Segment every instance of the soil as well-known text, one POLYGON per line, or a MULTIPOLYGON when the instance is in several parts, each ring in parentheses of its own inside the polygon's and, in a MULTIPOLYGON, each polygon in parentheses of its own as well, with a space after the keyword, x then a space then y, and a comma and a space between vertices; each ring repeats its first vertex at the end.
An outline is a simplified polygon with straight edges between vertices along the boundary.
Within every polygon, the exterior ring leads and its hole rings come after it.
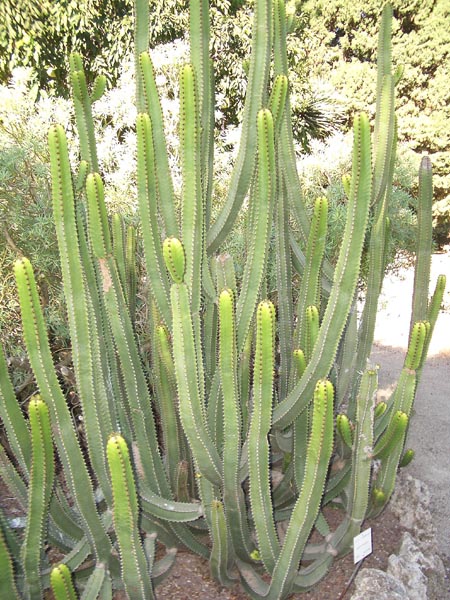
MULTIPOLYGON (((450 368, 450 294, 448 290, 444 303, 444 311, 440 316, 435 338, 430 348, 431 366, 425 367, 418 393, 416 412, 420 417, 410 430, 414 447, 420 458, 407 468, 412 475, 424 480, 431 487, 433 515, 438 526, 438 536, 445 564, 450 554, 450 527, 448 493, 450 486, 450 474, 447 468, 450 446, 448 400, 450 396, 449 380, 450 368), (439 402, 445 402, 446 410, 440 412, 439 402), (440 428, 444 435, 438 436, 431 434, 440 428), (443 459, 438 470, 440 455, 443 459)), ((406 265, 386 280, 380 301, 380 315, 375 337, 375 345, 372 358, 380 367, 380 381, 379 398, 388 397, 401 369, 406 347, 409 323, 406 318, 410 308, 404 304, 410 301, 411 296, 409 288, 412 284, 412 268, 406 265)), ((248 598, 237 584, 228 588, 221 587, 210 578, 208 562, 192 553, 179 551, 175 565, 168 577, 157 588, 158 600, 191 600, 197 598, 204 600, 243 600, 248 598)), ((387 508, 375 522, 366 521, 364 528, 372 527, 374 552, 362 562, 363 566, 385 570, 389 555, 398 552, 403 531, 397 519, 387 508)), ((353 581, 357 568, 352 561, 354 557, 350 554, 334 563, 327 577, 312 591, 291 596, 308 600, 349 600, 354 590, 353 581)), ((0 481, 0 504, 9 518, 20 516, 20 508, 0 481)), ((434 271, 447 273, 447 281, 450 282, 450 255, 448 247, 444 253, 433 256, 432 281, 434 271)), ((113 596, 117 600, 126 598, 121 591, 113 596)), ((332 526, 333 515, 328 513, 327 518, 332 526)), ((446 596, 444 592, 440 597, 432 600, 443 600, 446 596)))

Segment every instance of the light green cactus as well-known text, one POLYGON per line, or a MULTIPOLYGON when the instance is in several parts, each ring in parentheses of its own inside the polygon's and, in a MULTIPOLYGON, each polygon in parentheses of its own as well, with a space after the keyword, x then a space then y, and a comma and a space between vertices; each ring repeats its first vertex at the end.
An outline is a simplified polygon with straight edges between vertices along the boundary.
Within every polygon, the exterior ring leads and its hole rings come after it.
POLYGON ((15 268, 25 344, 41 399, 32 398, 28 420, 21 411, 0 349, 0 418, 8 441, 0 449, 0 476, 29 517, 23 541, 10 530, 6 519, 0 514, 0 596, 40 598, 50 585, 58 598, 111 598, 116 589, 125 589, 129 598, 153 598, 175 561, 178 546, 209 559, 211 575, 225 586, 239 580, 252 598, 281 599, 312 588, 329 571, 335 559, 349 551, 367 516, 380 514, 394 490, 397 470, 412 458, 404 446, 416 391, 445 288, 445 277, 438 278, 432 299, 428 299, 431 244, 431 168, 428 157, 421 162, 418 210, 419 233, 409 347, 396 389, 387 403, 376 401, 377 369, 367 365, 373 341, 378 299, 385 269, 389 209, 396 144, 395 88, 402 70, 392 70, 391 5, 383 10, 379 40, 376 115, 373 136, 367 114, 355 115, 352 172, 343 182, 348 199, 346 223, 337 265, 332 266, 325 256, 328 202, 318 197, 311 218, 303 201, 297 173, 290 109, 286 39, 292 12, 287 17, 283 0, 255 0, 252 45, 241 139, 225 202, 213 221, 214 121, 213 66, 209 57, 209 8, 207 0, 190 0, 190 62, 180 68, 180 133, 181 198, 175 196, 160 100, 148 45, 148 1, 135 0, 136 129, 137 187, 140 227, 125 227, 122 215, 108 216, 95 140, 92 104, 102 95, 106 79, 101 75, 90 88, 79 55, 70 58, 70 79, 80 142, 80 165, 72 172, 64 129, 56 124, 49 131, 53 206, 71 340, 71 362, 82 419, 76 428, 53 359, 31 261, 19 258, 15 268), (220 252, 247 198, 248 222, 243 275, 239 284, 232 257, 220 252), (142 248, 148 296, 148 318, 145 345, 135 324, 139 244, 142 248), (365 307, 359 323, 355 306, 363 251, 369 252, 365 307), (49 565, 43 553, 45 543, 58 548, 63 557, 58 565, 49 565), (331 503, 342 513, 340 524, 334 529, 327 523, 326 506, 331 503), (276 288, 267 300, 268 264, 276 266, 276 288), (53 442, 65 482, 53 478, 53 442), (320 541, 308 541, 314 528, 320 541))

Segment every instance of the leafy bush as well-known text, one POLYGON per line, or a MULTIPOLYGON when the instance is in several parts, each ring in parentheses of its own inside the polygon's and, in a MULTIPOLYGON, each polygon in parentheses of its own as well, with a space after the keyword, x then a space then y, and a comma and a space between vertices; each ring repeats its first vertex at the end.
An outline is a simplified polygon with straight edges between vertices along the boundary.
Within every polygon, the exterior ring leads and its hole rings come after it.
POLYGON ((0 336, 10 355, 19 352, 20 322, 15 287, 12 276, 12 265, 19 256, 35 256, 35 270, 41 286, 46 315, 55 346, 61 347, 68 335, 63 312, 64 303, 60 283, 60 272, 56 240, 52 218, 48 150, 44 135, 55 116, 62 121, 70 118, 71 109, 67 101, 43 96, 36 105, 36 88, 29 85, 29 70, 17 69, 9 86, 0 86, 0 218, 1 222, 0 235, 3 245, 1 256, 1 284, 2 310, 0 314, 0 336))
MULTIPOLYGON (((393 39, 394 45, 393 57, 396 64, 404 66, 403 76, 398 83, 398 115, 399 139, 420 156, 424 152, 429 154, 433 163, 435 202, 439 202, 435 209, 435 222, 439 227, 438 235, 450 230, 450 212, 448 208, 450 188, 450 135, 448 125, 450 117, 450 90, 448 83, 450 68, 450 3, 446 0, 425 0, 409 2, 394 1, 393 39)), ((376 37, 379 2, 375 0, 356 0, 350 3, 339 0, 316 0, 297 4, 298 17, 305 26, 302 31, 302 42, 309 50, 306 60, 312 76, 324 78, 331 81, 343 97, 348 125, 354 112, 367 105, 372 115, 375 110, 375 84, 377 41, 376 37)))

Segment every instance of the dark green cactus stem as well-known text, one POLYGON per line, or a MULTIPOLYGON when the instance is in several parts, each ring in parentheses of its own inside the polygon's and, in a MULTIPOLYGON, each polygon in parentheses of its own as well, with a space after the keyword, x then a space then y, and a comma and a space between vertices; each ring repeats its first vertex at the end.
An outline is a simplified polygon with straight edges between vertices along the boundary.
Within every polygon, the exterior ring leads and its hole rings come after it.
POLYGON ((256 159, 257 133, 254 125, 257 119, 258 112, 264 104, 269 73, 270 55, 272 40, 271 24, 272 4, 270 0, 257 0, 255 3, 252 42, 249 77, 246 94, 239 150, 231 178, 226 202, 217 219, 207 233, 207 242, 208 254, 215 252, 220 246, 230 231, 237 217, 240 208, 249 188, 253 174, 256 159))
POLYGON ((40 572, 41 556, 44 545, 44 529, 47 517, 48 506, 53 487, 54 473, 54 463, 53 446, 49 413, 47 406, 39 396, 34 396, 30 401, 28 410, 31 429, 31 440, 32 452, 29 487, 28 492, 28 508, 22 558, 25 578, 24 589, 25 597, 31 600, 40 600, 42 593, 42 585, 40 572))
POLYGON ((351 308, 357 280, 370 203, 371 175, 370 128, 366 114, 360 114, 354 120, 354 145, 352 178, 346 225, 332 289, 324 315, 312 357, 302 377, 288 396, 274 408, 273 423, 277 429, 283 429, 292 422, 310 401, 317 378, 326 375, 330 371, 345 324, 351 308))
POLYGON ((30 361, 40 392, 47 400, 55 436, 55 443, 58 449, 58 455, 64 466, 65 475, 75 503, 79 509, 85 530, 93 551, 100 560, 108 561, 112 547, 96 508, 92 485, 73 426, 73 421, 55 373, 41 308, 31 265, 27 259, 17 261, 14 268, 20 301, 24 337, 30 361))
POLYGON ((253 229, 250 241, 241 290, 236 309, 237 331, 237 350, 241 352, 248 334, 258 299, 264 274, 274 199, 276 174, 275 165, 274 132, 272 115, 268 109, 262 109, 258 114, 257 122, 258 142, 258 167, 256 188, 252 196, 253 205, 250 209, 252 213, 252 225, 253 229))
POLYGON ((404 453, 399 463, 399 468, 403 468, 407 466, 411 463, 415 456, 415 451, 412 449, 407 449, 404 453))
POLYGON ((273 340, 275 323, 275 314, 273 305, 268 301, 263 301, 258 305, 256 320, 256 341, 253 386, 253 411, 251 416, 248 441, 249 451, 250 497, 251 506, 260 555, 267 571, 271 573, 275 565, 279 552, 279 543, 273 518, 273 512, 270 485, 269 464, 269 445, 268 436, 271 426, 273 390, 274 348, 273 340))
POLYGON ((50 577, 51 588, 56 600, 77 600, 77 595, 73 586, 71 574, 66 565, 63 563, 54 567, 51 572, 50 577))
POLYGON ((169 167, 169 163, 166 140, 164 130, 162 110, 159 97, 156 86, 153 67, 150 57, 146 51, 140 54, 139 59, 140 71, 143 79, 145 98, 145 111, 149 116, 152 125, 155 163, 157 184, 157 188, 161 210, 165 226, 165 236, 175 236, 179 235, 178 226, 176 218, 175 203, 172 176, 169 167))
POLYGON ((120 552, 122 577, 124 582, 125 589, 130 600, 148 600, 154 598, 153 589, 149 573, 147 562, 139 535, 138 522, 138 501, 128 448, 123 438, 117 434, 113 434, 109 439, 107 445, 107 455, 111 478, 114 502, 113 514, 116 533, 120 552))
POLYGON ((19 600, 20 598, 16 584, 12 558, 2 529, 0 527, 0 590, 5 598, 13 600, 19 600))
POLYGON ((72 96, 75 109, 75 113, 78 133, 80 141, 80 149, 81 159, 88 163, 91 172, 98 172, 99 169, 93 119, 92 114, 92 103, 93 101, 89 95, 85 73, 81 56, 76 53, 70 54, 70 78, 72 89, 72 96))
POLYGON ((173 284, 171 290, 171 296, 173 331, 173 353, 178 392, 180 419, 200 473, 215 485, 220 486, 222 477, 222 465, 217 451, 211 439, 206 420, 205 408, 202 391, 204 386, 199 369, 199 360, 194 338, 194 331, 188 294, 188 290, 185 284, 173 284))
MULTIPOLYGON (((94 366, 89 318, 89 308, 78 239, 78 233, 66 136, 61 126, 52 126, 48 135, 51 165, 53 210, 67 307, 67 311, 72 347, 72 355, 79 396, 81 401, 86 427, 86 437, 91 460, 98 478, 106 495, 110 500, 109 482, 106 470, 104 450, 108 432, 101 429, 100 406, 91 399, 95 397, 94 366)), ((98 207, 101 230, 105 243, 109 242, 105 211, 101 208, 103 199, 101 187, 96 176, 95 181, 97 192, 98 207)), ((95 186, 89 177, 87 182, 95 186)))
POLYGON ((137 150, 138 198, 141 221, 146 224, 142 231, 145 260, 151 295, 164 322, 169 326, 171 317, 168 297, 169 293, 169 284, 164 265, 161 244, 161 234, 158 222, 157 197, 157 187, 155 169, 155 158, 152 125, 148 114, 139 114, 136 121, 137 141, 137 150))
POLYGON ((417 211, 418 219, 418 232, 416 254, 416 259, 410 331, 410 336, 415 322, 427 319, 428 299, 428 293, 430 272, 432 241, 432 203, 433 199, 432 178, 432 170, 431 161, 428 156, 423 156, 421 162, 419 170, 419 194, 417 211))
POLYGON ((219 353, 219 363, 223 402, 224 443, 223 448, 223 494, 224 508, 235 553, 243 560, 247 560, 252 550, 251 537, 246 517, 245 500, 239 477, 240 468, 242 428, 240 410, 239 387, 237 377, 237 359, 235 321, 233 295, 231 291, 225 290, 219 295, 219 320, 220 324, 219 353))

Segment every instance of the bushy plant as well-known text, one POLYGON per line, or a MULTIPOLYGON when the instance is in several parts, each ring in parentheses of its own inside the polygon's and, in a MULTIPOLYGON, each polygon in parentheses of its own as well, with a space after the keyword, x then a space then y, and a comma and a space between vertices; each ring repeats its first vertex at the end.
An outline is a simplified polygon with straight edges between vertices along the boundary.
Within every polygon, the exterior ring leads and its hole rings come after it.
POLYGON ((2 244, 1 267, 1 283, 2 309, 0 313, 0 337, 9 355, 20 352, 20 317, 15 287, 11 274, 14 261, 20 256, 35 256, 36 276, 40 282, 46 315, 55 346, 63 346, 68 337, 68 330, 65 324, 63 298, 60 279, 59 257, 55 238, 50 196, 49 152, 44 134, 54 119, 69 120, 71 113, 70 103, 60 99, 42 97, 36 106, 37 89, 30 84, 30 69, 17 69, 10 84, 0 86, 0 218, 1 222, 0 237, 2 244))
MULTIPOLYGON (((441 202, 436 209, 439 215, 441 242, 443 225, 450 229, 450 215, 441 200, 448 199, 450 187, 450 161, 448 149, 450 145, 447 123, 450 116, 450 94, 447 82, 450 71, 450 36, 447 24, 450 17, 450 6, 446 0, 407 3, 398 1, 393 3, 395 19, 393 24, 394 60, 404 65, 404 73, 398 84, 399 95, 398 108, 398 138, 418 154, 418 161, 424 151, 431 156, 434 172, 434 202, 441 202)), ((302 43, 310 50, 306 59, 312 76, 321 77, 332 82, 345 100, 347 119, 349 126, 354 112, 366 107, 372 115, 375 110, 375 74, 376 70, 378 2, 361 0, 345 4, 339 0, 315 0, 296 4, 298 17, 304 25, 302 43)))

